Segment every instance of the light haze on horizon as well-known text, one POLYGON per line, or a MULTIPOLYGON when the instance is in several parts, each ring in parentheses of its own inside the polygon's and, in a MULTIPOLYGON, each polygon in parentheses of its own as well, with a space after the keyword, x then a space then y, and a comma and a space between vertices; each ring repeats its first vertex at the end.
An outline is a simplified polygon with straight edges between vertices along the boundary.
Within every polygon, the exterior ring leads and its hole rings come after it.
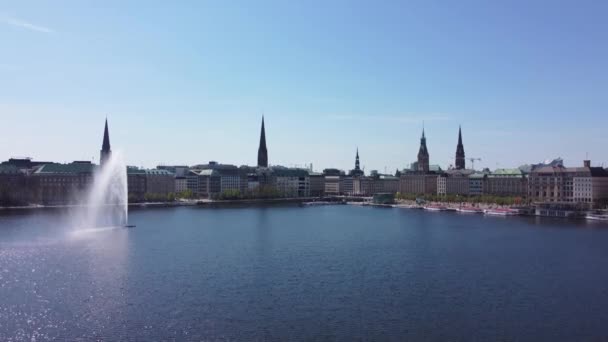
POLYGON ((415 161, 424 120, 431 163, 446 167, 454 162, 458 129, 462 125, 466 156, 483 158, 475 167, 512 167, 562 156, 567 166, 579 166, 588 154, 594 165, 608 166, 608 43, 608 1, 467 1, 454 2, 422 1, 194 1, 190 2, 112 1, 97 2, 69 1, 0 1, 0 161, 18 155, 53 161, 98 160, 104 121, 108 116, 112 148, 123 150, 129 165, 153 167, 159 164, 199 164, 214 160, 225 163, 256 165, 261 118, 265 114, 269 163, 289 166, 313 163, 315 170, 331 167, 352 169, 357 146, 365 169, 393 172, 415 161))

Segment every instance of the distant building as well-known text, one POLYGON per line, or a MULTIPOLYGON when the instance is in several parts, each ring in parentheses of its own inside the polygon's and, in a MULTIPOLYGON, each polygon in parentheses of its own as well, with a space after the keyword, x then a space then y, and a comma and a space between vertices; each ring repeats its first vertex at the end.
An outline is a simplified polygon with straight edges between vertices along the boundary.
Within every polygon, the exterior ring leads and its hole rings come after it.
POLYGON ((498 196, 509 196, 526 197, 528 188, 528 179, 524 173, 519 169, 498 169, 487 175, 484 193, 489 195, 498 196))
POLYGON ((470 191, 470 183, 469 176, 475 172, 473 170, 459 169, 452 170, 446 170, 442 177, 438 178, 445 178, 445 195, 469 195, 470 191))
POLYGON ((14 165, 8 164, 0 164, 0 206, 5 206, 26 205, 31 200, 28 192, 28 179, 25 172, 14 165))
POLYGON ((93 181, 93 176, 96 166, 90 162, 76 162, 68 164, 46 164, 39 167, 30 176, 31 202, 46 205, 59 205, 81 203, 85 200, 87 192, 93 181))
POLYGON ((198 175, 198 181, 197 179, 198 188, 196 192, 199 197, 204 198, 208 198, 229 191, 241 192, 246 190, 247 186, 247 179, 246 174, 241 172, 237 166, 228 164, 222 164, 212 161, 205 165, 198 165, 193 168, 193 172, 198 175))
POLYGON ((439 174, 435 173, 410 173, 400 176, 400 192, 403 194, 437 194, 437 187, 439 174))
POLYGON ((562 204, 573 204, 591 208, 608 203, 608 172, 604 169, 600 167, 591 167, 591 162, 585 159, 583 167, 566 168, 562 165, 550 166, 542 166, 533 169, 529 176, 528 196, 534 203, 562 204))
POLYGON ((323 196, 325 193, 325 176, 321 173, 319 173, 309 172, 310 186, 310 196, 317 197, 323 196))
POLYGON ((154 200, 163 200, 167 198, 169 194, 174 194, 176 191, 176 183, 174 174, 165 169, 141 169, 130 165, 127 169, 127 176, 128 192, 130 201, 141 201, 149 199, 154 200))
POLYGON ((198 198, 202 197, 199 193, 199 179, 198 175, 195 171, 189 170, 186 174, 185 176, 186 180, 186 186, 188 190, 192 191, 194 197, 198 198))
POLYGON ((354 191, 354 179, 359 177, 346 176, 342 176, 340 179, 340 191, 339 189, 340 194, 347 195, 353 195, 354 191))
POLYGON ((325 195, 340 195, 342 192, 342 186, 341 188, 342 183, 341 179, 344 177, 344 173, 337 169, 327 169, 323 170, 325 187, 324 191, 325 195))
POLYGON ((472 196, 480 196, 484 194, 485 190, 485 186, 487 178, 487 173, 475 172, 468 177, 469 179, 469 195, 472 196))
POLYGON ((446 195, 447 193, 447 182, 448 176, 445 174, 443 174, 438 177, 437 178, 437 194, 440 195, 446 195))
POLYGON ((166 170, 152 169, 145 169, 146 177, 146 183, 147 187, 146 192, 152 194, 159 194, 166 195, 175 192, 175 187, 174 174, 166 170))
POLYGON ((308 171, 303 169, 298 169, 278 167, 273 167, 272 170, 275 188, 283 197, 306 197, 310 196, 310 181, 308 171))
POLYGON ((181 193, 185 192, 188 188, 187 183, 187 178, 184 176, 177 176, 174 178, 175 188, 175 192, 177 193, 181 193))
POLYGON ((379 175, 374 180, 375 185, 373 194, 382 193, 389 193, 394 195, 395 193, 399 192, 399 178, 392 175, 379 175))
POLYGON ((140 169, 136 167, 132 166, 127 166, 127 177, 128 191, 129 201, 135 202, 144 200, 147 190, 147 182, 146 173, 144 169, 140 169))

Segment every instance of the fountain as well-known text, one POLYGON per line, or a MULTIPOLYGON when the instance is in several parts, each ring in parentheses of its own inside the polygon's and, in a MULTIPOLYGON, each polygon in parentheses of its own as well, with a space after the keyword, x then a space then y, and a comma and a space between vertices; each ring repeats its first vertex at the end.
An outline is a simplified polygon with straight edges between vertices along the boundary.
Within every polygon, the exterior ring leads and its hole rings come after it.
POLYGON ((103 164, 94 174, 93 183, 87 194, 85 206, 81 212, 79 225, 89 228, 98 227, 133 227, 128 224, 128 194, 126 166, 121 151, 114 151, 103 164))

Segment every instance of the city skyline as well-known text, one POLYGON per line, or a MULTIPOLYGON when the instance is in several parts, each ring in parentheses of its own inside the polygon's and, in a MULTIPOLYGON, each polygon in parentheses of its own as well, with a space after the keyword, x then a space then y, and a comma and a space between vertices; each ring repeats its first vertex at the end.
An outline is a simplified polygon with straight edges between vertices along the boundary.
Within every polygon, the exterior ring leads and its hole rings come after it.
POLYGON ((509 167, 561 157, 570 166, 588 158, 596 165, 608 165, 605 136, 608 80, 608 49, 597 41, 608 28, 603 18, 607 5, 600 3, 555 6, 543 1, 535 3, 492 4, 469 2, 439 8, 430 4, 387 2, 381 6, 355 2, 311 5, 271 3, 228 5, 185 3, 168 8, 131 3, 107 2, 102 9, 75 3, 68 7, 48 4, 6 3, 0 9, 0 38, 9 47, 0 60, 0 110, 3 120, 0 137, 0 159, 22 156, 55 161, 92 160, 98 163, 99 140, 93 134, 107 115, 110 122, 114 149, 123 151, 129 164, 150 167, 160 164, 195 164, 215 160, 225 163, 255 165, 261 115, 265 115, 270 165, 313 165, 317 171, 330 166, 351 170, 355 148, 359 148, 362 169, 393 172, 415 162, 421 128, 424 120, 431 164, 453 165, 458 125, 462 125, 467 158, 481 158, 475 169, 509 167))

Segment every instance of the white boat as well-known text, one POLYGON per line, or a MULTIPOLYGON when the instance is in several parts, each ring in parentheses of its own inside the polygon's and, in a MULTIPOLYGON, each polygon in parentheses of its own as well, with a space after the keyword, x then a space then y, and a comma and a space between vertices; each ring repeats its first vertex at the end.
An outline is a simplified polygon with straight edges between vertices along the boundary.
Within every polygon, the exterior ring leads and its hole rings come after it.
POLYGON ((588 214, 584 217, 588 220, 601 221, 603 221, 608 222, 608 215, 592 214, 588 214))
POLYGON ((508 209, 488 209, 483 212, 487 215, 496 216, 511 216, 518 215, 518 212, 514 210, 508 209))
POLYGON ((483 213, 483 210, 479 208, 471 207, 460 207, 455 210, 461 213, 473 213, 477 214, 479 213, 483 213))
POLYGON ((431 211, 444 211, 448 210, 447 207, 441 206, 427 206, 423 207, 423 209, 431 211))

